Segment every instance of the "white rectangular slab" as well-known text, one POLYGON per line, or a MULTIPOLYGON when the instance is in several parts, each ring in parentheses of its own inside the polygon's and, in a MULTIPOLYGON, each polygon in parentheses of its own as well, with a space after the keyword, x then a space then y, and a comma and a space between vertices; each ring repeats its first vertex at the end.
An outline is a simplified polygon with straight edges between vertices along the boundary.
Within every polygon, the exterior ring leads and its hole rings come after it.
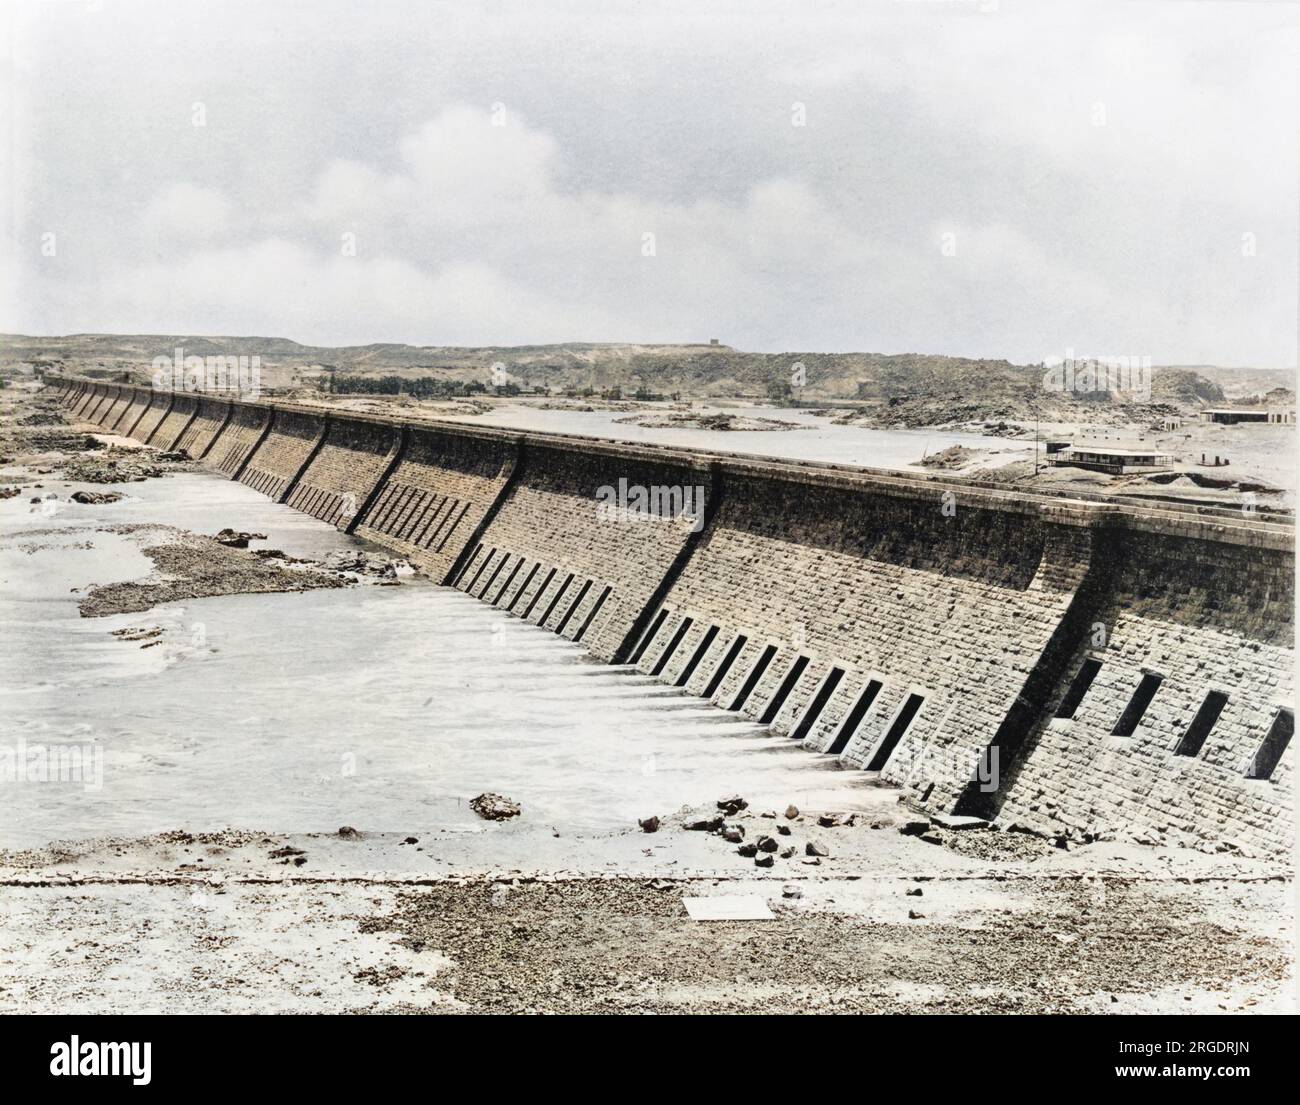
POLYGON ((689 915, 694 921, 770 920, 775 918, 763 897, 755 896, 711 896, 707 897, 686 897, 682 899, 689 915))

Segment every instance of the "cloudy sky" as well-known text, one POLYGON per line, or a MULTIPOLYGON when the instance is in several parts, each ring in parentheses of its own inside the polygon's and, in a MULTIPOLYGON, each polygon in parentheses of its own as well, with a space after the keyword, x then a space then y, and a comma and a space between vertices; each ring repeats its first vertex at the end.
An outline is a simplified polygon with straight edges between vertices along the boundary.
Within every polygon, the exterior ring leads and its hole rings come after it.
POLYGON ((1037 361, 1051 355, 1149 355, 1156 362, 1294 366, 1297 347, 1297 82, 1300 9, 1296 4, 1184 2, 1054 3, 1037 0, 645 3, 230 0, 10 0, 5 10, 0 329, 41 335, 91 331, 277 335, 312 343, 517 344, 562 341, 721 341, 752 350, 931 352, 1037 361))

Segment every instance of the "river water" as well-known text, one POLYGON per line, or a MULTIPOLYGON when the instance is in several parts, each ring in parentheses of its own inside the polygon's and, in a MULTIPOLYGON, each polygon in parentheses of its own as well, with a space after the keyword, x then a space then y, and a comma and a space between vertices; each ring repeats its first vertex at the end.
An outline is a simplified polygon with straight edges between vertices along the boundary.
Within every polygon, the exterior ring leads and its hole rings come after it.
POLYGON ((920 471, 922 457, 955 445, 1003 452, 1005 461, 1032 456, 1032 445, 992 436, 929 429, 893 430, 834 425, 829 418, 804 410, 769 407, 697 407, 695 413, 730 413, 740 417, 762 417, 797 424, 797 429, 721 431, 695 428, 640 426, 619 421, 636 412, 544 409, 526 404, 503 403, 481 414, 454 417, 454 421, 512 429, 573 434, 626 441, 765 456, 804 461, 920 471))
MULTIPOLYGON (((227 526, 268 535, 254 545, 312 557, 363 543, 215 474, 188 473, 117 487, 128 499, 104 506, 65 504, 49 516, 25 494, 0 505, 0 768, 7 753, 11 771, 0 775, 0 848, 37 846, 56 840, 230 827, 282 832, 327 832, 346 824, 371 831, 408 832, 481 827, 465 803, 483 790, 520 800, 528 821, 566 831, 623 830, 652 813, 662 815, 739 790, 757 807, 855 808, 863 777, 632 670, 590 662, 580 647, 450 589, 409 577, 401 586, 216 597, 163 605, 144 613, 89 619, 79 617, 75 588, 147 576, 146 535, 105 533, 99 525, 158 522, 208 534, 227 526), (89 778, 66 782, 12 777, 16 756, 38 745, 85 745, 89 778), (111 636, 115 628, 159 625, 165 632, 153 648, 111 636)), ((64 499, 79 486, 47 478, 46 489, 64 499)))

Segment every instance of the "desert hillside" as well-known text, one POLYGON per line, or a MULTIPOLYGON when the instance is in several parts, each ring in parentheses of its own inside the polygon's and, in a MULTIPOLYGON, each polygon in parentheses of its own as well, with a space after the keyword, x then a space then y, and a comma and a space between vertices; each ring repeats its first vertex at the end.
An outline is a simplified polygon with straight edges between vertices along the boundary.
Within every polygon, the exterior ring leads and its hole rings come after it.
POLYGON ((1140 420, 1234 398, 1246 399, 1295 384, 1293 374, 1284 370, 1157 367, 1152 371, 1150 396, 1140 403, 1122 403, 1107 393, 1052 392, 1043 388, 1043 365, 927 354, 821 353, 757 353, 711 344, 658 345, 595 343, 473 348, 382 343, 343 347, 309 347, 284 338, 82 334, 59 337, 4 336, 0 369, 6 373, 63 372, 142 381, 150 376, 152 358, 183 349, 186 355, 260 356, 265 387, 285 394, 300 389, 371 390, 391 392, 410 389, 474 390, 507 380, 524 392, 579 393, 697 397, 744 397, 801 403, 838 402, 869 406, 882 423, 928 424, 985 418, 1076 417, 1117 413, 1140 420))

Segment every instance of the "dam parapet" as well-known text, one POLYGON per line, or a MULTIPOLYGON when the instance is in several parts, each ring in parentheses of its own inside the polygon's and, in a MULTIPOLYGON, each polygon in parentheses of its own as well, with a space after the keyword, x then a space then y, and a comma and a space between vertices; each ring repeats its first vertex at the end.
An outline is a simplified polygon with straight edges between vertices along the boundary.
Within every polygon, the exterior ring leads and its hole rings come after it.
POLYGON ((1293 841, 1294 530, 1241 512, 1133 505, 964 484, 959 480, 365 414, 66 379, 52 382, 70 416, 163 449, 182 448, 213 471, 406 556, 432 578, 581 645, 600 661, 628 665, 850 768, 878 774, 917 809, 970 815, 1071 840, 1119 837, 1283 853, 1293 841))

